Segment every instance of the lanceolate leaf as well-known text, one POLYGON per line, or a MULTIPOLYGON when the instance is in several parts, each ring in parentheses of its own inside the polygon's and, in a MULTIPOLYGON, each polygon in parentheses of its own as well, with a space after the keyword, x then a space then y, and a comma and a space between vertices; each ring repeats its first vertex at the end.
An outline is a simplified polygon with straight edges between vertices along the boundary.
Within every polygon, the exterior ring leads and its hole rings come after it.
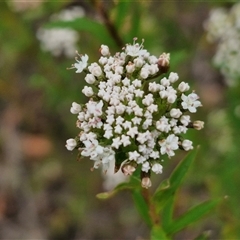
POLYGON ((168 226, 166 230, 166 227, 165 230, 169 236, 179 231, 193 223, 198 220, 214 208, 219 202, 219 200, 210 200, 205 202, 204 202, 194 207, 177 219, 172 222, 171 225, 168 226))
POLYGON ((154 199, 158 212, 164 205, 164 204, 172 198, 177 190, 181 184, 191 164, 195 158, 197 153, 197 149, 195 149, 195 150, 189 153, 180 163, 175 169, 168 180, 165 180, 158 188, 153 196, 153 201, 154 199))
POLYGON ((168 226, 172 223, 173 219, 172 220, 173 215, 174 199, 176 198, 172 197, 166 202, 166 203, 163 208, 161 212, 162 220, 161 220, 163 228, 163 229, 167 229, 168 226))
POLYGON ((135 205, 135 206, 137 209, 142 218, 150 228, 152 225, 152 221, 149 215, 149 207, 146 202, 141 193, 141 190, 134 190, 132 191, 132 195, 135 205))

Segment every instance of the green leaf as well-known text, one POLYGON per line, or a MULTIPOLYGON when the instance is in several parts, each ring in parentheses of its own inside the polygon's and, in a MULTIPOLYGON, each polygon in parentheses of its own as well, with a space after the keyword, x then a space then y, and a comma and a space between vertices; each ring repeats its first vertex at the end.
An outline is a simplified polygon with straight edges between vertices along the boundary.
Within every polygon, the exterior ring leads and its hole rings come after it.
MULTIPOLYGON (((139 30, 142 18, 141 17, 142 10, 141 5, 142 4, 136 4, 133 9, 130 16, 131 16, 131 26, 130 30, 127 34, 127 40, 129 41, 133 39, 133 38, 138 36, 139 34, 139 30)), ((139 39, 140 41, 142 40, 140 39, 139 39)))
POLYGON ((166 235, 166 234, 163 230, 159 225, 154 225, 151 231, 151 240, 169 240, 169 239, 166 235))
POLYGON ((172 220, 173 215, 174 201, 174 197, 173 197, 169 199, 164 206, 161 213, 163 229, 165 229, 172 223, 173 219, 172 220))
POLYGON ((122 26, 125 19, 128 14, 129 6, 130 8, 131 1, 127 0, 125 1, 119 1, 117 5, 116 12, 115 25, 119 31, 120 32, 121 32, 120 29, 121 31, 121 26, 122 26))
POLYGON ((168 180, 168 179, 163 182, 156 191, 153 196, 153 199, 157 207, 157 211, 159 212, 162 207, 172 198, 181 184, 184 178, 192 163, 196 156, 198 148, 197 148, 186 156, 175 169, 168 180))
POLYGON ((214 208, 219 202, 219 200, 211 200, 204 202, 194 207, 177 219, 173 221, 171 225, 169 225, 167 229, 165 227, 165 231, 167 232, 167 234, 171 235, 179 231, 198 220, 214 208))
POLYGON ((152 222, 149 213, 149 207, 146 202, 142 195, 141 190, 133 190, 132 192, 132 196, 135 204, 134 204, 142 218, 146 223, 150 228, 152 226, 152 222))
POLYGON ((115 44, 104 25, 85 17, 81 18, 78 18, 71 21, 58 21, 50 22, 45 25, 46 28, 69 28, 78 31, 84 31, 88 32, 92 34, 99 39, 100 42, 111 46, 115 46, 115 44))

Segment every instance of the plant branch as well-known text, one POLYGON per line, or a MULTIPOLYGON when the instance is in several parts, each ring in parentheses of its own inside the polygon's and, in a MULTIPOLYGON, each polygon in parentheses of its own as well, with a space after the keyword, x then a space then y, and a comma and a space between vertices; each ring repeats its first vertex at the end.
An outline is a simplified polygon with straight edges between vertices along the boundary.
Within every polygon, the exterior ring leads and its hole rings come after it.
POLYGON ((105 25, 109 33, 114 40, 118 47, 119 46, 121 49, 124 45, 124 44, 119 34, 118 33, 116 28, 110 18, 108 13, 105 8, 102 1, 100 0, 94 0, 92 1, 95 7, 103 19, 105 25))
POLYGON ((157 213, 156 208, 151 198, 151 195, 149 189, 143 188, 141 192, 142 192, 142 195, 146 202, 149 207, 149 214, 152 221, 153 225, 159 225, 160 221, 160 218, 158 214, 157 213))

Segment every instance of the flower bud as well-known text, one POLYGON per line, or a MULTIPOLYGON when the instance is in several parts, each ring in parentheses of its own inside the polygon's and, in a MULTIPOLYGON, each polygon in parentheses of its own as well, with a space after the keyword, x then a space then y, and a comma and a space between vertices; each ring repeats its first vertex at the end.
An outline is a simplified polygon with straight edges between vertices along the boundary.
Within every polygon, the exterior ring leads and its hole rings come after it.
POLYGON ((154 163, 152 167, 152 171, 156 173, 157 174, 161 174, 162 172, 162 168, 163 168, 161 164, 157 163, 154 163))
POLYGON ((105 45, 101 45, 100 51, 103 56, 108 56, 110 54, 109 49, 109 47, 105 45))
POLYGON ((170 115, 172 118, 179 118, 182 114, 182 113, 179 109, 173 108, 172 110, 171 108, 170 115))
POLYGON ((141 66, 144 64, 144 60, 143 62, 142 58, 136 58, 135 60, 134 58, 134 63, 137 68, 143 67, 141 66))
POLYGON ((182 146, 185 151, 189 151, 189 150, 193 149, 192 142, 192 141, 185 139, 187 140, 183 140, 182 142, 182 146))
POLYGON ((184 92, 189 90, 190 88, 189 84, 184 82, 181 82, 178 87, 178 89, 180 92, 184 92))
POLYGON ((72 106, 70 110, 71 113, 74 114, 78 114, 81 110, 81 106, 75 102, 74 103, 73 101, 72 106))
POLYGON ((142 187, 147 189, 152 186, 152 185, 151 181, 149 177, 144 177, 141 182, 141 185, 142 187))
POLYGON ((170 58, 170 54, 168 53, 162 53, 159 57, 158 62, 158 66, 163 67, 168 67, 169 65, 170 58))
POLYGON ((128 73, 133 73, 135 70, 135 65, 131 62, 129 62, 127 66, 126 64, 126 69, 128 73))
POLYGON ((89 84, 93 84, 96 80, 93 74, 87 74, 85 78, 85 81, 89 84))
POLYGON ((72 151, 77 145, 77 143, 75 139, 71 138, 67 140, 66 143, 65 148, 66 146, 67 150, 72 151))
POLYGON ((89 87, 85 86, 82 91, 85 96, 90 97, 93 95, 93 91, 91 87, 89 87))
POLYGON ((164 53, 160 55, 157 63, 158 65, 158 67, 161 73, 166 73, 168 71, 170 63, 169 64, 170 60, 170 54, 168 53, 164 53))
POLYGON ((178 74, 173 72, 171 72, 169 76, 169 81, 172 83, 176 82, 179 78, 178 74))
POLYGON ((147 78, 149 75, 149 73, 147 69, 146 68, 142 68, 140 73, 140 77, 144 79, 148 79, 147 78))
POLYGON ((125 176, 129 176, 133 174, 133 172, 137 169, 135 167, 129 164, 125 164, 127 165, 123 165, 121 169, 123 173, 125 176))
POLYGON ((204 128, 204 123, 205 122, 201 121, 197 120, 199 121, 194 121, 193 124, 193 128, 197 130, 200 130, 204 128))
POLYGON ((170 103, 174 103, 176 101, 177 97, 177 95, 172 93, 173 94, 169 94, 167 98, 167 101, 170 103))

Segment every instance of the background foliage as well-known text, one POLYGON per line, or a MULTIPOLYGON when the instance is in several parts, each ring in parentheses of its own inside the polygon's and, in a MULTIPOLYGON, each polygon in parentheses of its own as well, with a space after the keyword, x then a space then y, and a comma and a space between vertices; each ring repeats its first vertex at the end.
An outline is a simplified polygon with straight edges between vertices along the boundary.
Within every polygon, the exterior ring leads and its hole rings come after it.
MULTIPOLYGON (((175 200, 174 216, 180 216, 186 209, 210 198, 216 199, 225 197, 226 201, 221 202, 215 212, 207 217, 200 223, 194 224, 174 236, 174 239, 193 239, 203 232, 211 239, 240 239, 240 211, 239 206, 240 198, 239 192, 240 177, 238 170, 240 166, 238 139, 240 131, 239 116, 235 110, 240 103, 239 96, 239 83, 233 88, 226 86, 220 73, 213 67, 211 62, 216 46, 207 42, 203 26, 204 22, 212 8, 222 6, 228 8, 234 3, 222 2, 189 1, 188 5, 177 1, 64 1, 44 1, 22 10, 14 8, 14 1, 0 2, 0 109, 1 113, 0 128, 0 238, 7 239, 148 239, 150 234, 147 224, 143 223, 133 205, 131 196, 127 190, 106 201, 101 201, 94 196, 103 191, 101 171, 90 172, 91 165, 89 161, 76 162, 77 156, 64 148, 65 140, 76 133, 74 118, 69 111, 72 102, 85 101, 81 98, 82 78, 72 70, 66 70, 75 60, 61 55, 56 57, 42 50, 36 35, 38 28, 69 27, 76 30, 80 36, 77 50, 81 53, 87 53, 94 62, 97 58, 98 50, 101 44, 108 44, 112 52, 117 51, 136 36, 140 39, 145 38, 144 46, 156 55, 166 52, 171 52, 171 70, 177 72, 182 79, 194 87, 201 97, 204 106, 199 112, 199 119, 205 120, 205 129, 200 132, 195 132, 191 137, 196 146, 201 145, 200 151, 175 200), (86 12, 85 17, 68 22, 52 22, 50 16, 72 6, 82 6, 86 12)), ((168 176, 184 155, 180 155, 166 162, 163 175, 154 178, 153 189, 168 176)), ((26 4, 32 1, 23 1, 20 5, 26 4)))

